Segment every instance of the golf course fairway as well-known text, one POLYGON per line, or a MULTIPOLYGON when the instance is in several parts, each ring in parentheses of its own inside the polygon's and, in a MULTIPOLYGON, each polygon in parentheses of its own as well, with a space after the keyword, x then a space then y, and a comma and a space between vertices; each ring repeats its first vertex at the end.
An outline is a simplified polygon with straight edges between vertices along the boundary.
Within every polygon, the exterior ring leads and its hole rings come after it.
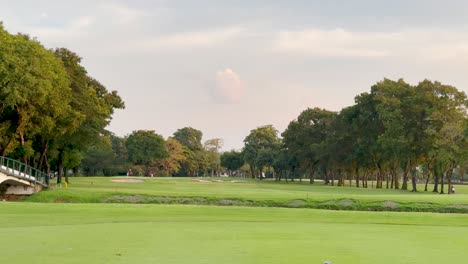
POLYGON ((156 263, 173 264, 230 263, 315 263, 320 264, 327 260, 335 264, 466 263, 468 254, 466 250, 468 243, 468 214, 334 211, 305 209, 172 205, 112 204, 50 204, 1 202, 0 207, 0 227, 2 263, 156 263))

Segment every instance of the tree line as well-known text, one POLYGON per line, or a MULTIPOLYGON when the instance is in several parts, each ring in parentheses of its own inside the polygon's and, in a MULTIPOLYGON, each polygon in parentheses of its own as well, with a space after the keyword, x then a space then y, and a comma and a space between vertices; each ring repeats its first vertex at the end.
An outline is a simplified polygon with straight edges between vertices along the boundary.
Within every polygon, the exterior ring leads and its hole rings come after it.
POLYGON ((317 108, 306 108, 281 134, 271 125, 261 126, 251 130, 245 139, 243 150, 220 153, 223 143, 219 137, 202 142, 202 131, 189 127, 180 128, 167 140, 152 130, 137 130, 124 137, 117 136, 105 129, 110 122, 115 109, 124 109, 124 103, 116 91, 110 91, 96 79, 92 78, 81 64, 81 57, 66 48, 46 49, 38 41, 23 34, 11 35, 0 25, 0 155, 17 159, 45 171, 56 172, 58 183, 71 172, 76 175, 126 175, 130 169, 135 175, 172 176, 218 176, 222 173, 233 175, 248 175, 253 178, 274 177, 279 181, 308 178, 312 184, 318 178, 331 185, 343 186, 348 183, 357 187, 368 187, 369 181, 377 188, 390 188, 417 191, 417 183, 423 177, 426 191, 430 180, 434 182, 434 192, 444 192, 444 183, 451 187, 454 169, 463 176, 468 165, 468 102, 466 94, 452 86, 427 80, 412 86, 401 79, 396 81, 385 79, 372 86, 370 91, 356 96, 354 105, 335 111, 317 108))
POLYGON ((355 97, 355 104, 336 112, 318 108, 310 108, 303 111, 295 120, 291 122, 279 138, 277 129, 270 125, 256 128, 244 139, 243 158, 250 165, 251 175, 259 177, 265 168, 273 170, 276 179, 307 176, 312 184, 317 177, 324 180, 326 184, 344 186, 346 181, 357 187, 368 187, 369 180, 375 181, 375 188, 390 188, 417 191, 417 181, 423 177, 426 192, 430 180, 434 182, 434 192, 444 193, 444 183, 447 182, 449 193, 452 188, 452 178, 455 168, 460 175, 464 175, 468 164, 468 124, 467 113, 468 101, 465 93, 452 86, 425 80, 414 86, 401 79, 396 81, 385 79, 372 86, 370 92, 363 93, 355 97))
POLYGON ((202 143, 202 131, 189 127, 185 127, 177 130, 171 137, 166 139, 152 130, 137 130, 126 136, 120 137, 113 134, 104 137, 99 145, 95 145, 88 149, 84 154, 84 159, 81 167, 84 174, 89 176, 102 175, 110 176, 119 175, 127 175, 130 169, 133 175, 146 176, 219 176, 221 172, 221 155, 220 151, 224 142, 218 138, 210 139, 202 143))
MULTIPOLYGON (((453 173, 456 169, 459 175, 464 175, 468 164, 468 124, 467 113, 468 101, 465 93, 451 86, 425 80, 416 85, 410 85, 401 79, 396 81, 385 79, 372 86, 370 92, 362 93, 355 97, 355 104, 344 108, 338 112, 317 108, 308 108, 289 124, 285 131, 280 134, 272 125, 261 126, 251 130, 249 135, 244 139, 244 147, 238 151, 234 150, 221 153, 222 139, 211 139, 202 144, 202 131, 189 127, 179 129, 167 141, 153 131, 136 131, 124 138, 113 136, 114 156, 120 156, 126 167, 132 167, 144 175, 148 175, 151 170, 155 175, 176 176, 211 176, 226 172, 230 175, 248 175, 253 178, 263 179, 265 175, 274 177, 279 181, 283 179, 290 180, 306 178, 312 183, 318 178, 324 180, 325 184, 344 186, 344 184, 368 188, 369 181, 376 188, 390 188, 417 191, 417 183, 423 181, 427 192, 430 180, 434 183, 434 192, 444 193, 446 182, 450 193, 453 173)), ((111 157, 112 147, 108 144, 109 153, 102 157, 111 157)), ((126 173, 123 168, 119 173, 126 173)))

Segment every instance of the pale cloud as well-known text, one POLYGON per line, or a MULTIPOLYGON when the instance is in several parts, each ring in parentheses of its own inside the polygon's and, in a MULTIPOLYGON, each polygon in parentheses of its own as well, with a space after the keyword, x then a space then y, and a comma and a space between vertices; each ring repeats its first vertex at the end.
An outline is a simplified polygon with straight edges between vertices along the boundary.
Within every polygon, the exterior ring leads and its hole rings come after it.
MULTIPOLYGON (((36 37, 42 42, 52 47, 63 46, 77 48, 82 51, 89 51, 104 54, 114 54, 118 52, 135 49, 134 41, 139 41, 143 38, 139 30, 144 24, 144 19, 148 18, 148 13, 144 10, 129 7, 116 3, 107 2, 96 5, 93 10, 84 15, 72 18, 60 25, 35 27, 27 28, 25 31, 36 37)), ((44 12, 41 16, 45 19, 44 12)))
POLYGON ((48 27, 34 28, 30 30, 32 35, 39 38, 39 40, 44 40, 48 41, 52 40, 68 40, 71 38, 78 38, 83 37, 95 22, 95 18, 88 16, 83 16, 76 19, 72 20, 69 24, 62 28, 54 28, 48 27))
POLYGON ((105 13, 108 13, 108 15, 114 18, 113 21, 116 21, 121 24, 133 23, 136 22, 141 19, 148 16, 148 14, 146 11, 139 9, 132 8, 122 5, 114 3, 109 2, 107 3, 102 4, 98 7, 105 13))
POLYGON ((278 33, 274 46, 274 50, 280 52, 300 54, 320 56, 345 57, 381 57, 389 55, 385 51, 379 47, 374 47, 367 42, 383 41, 391 37, 384 34, 360 33, 352 32, 341 29, 335 29, 330 31, 319 29, 310 29, 301 31, 285 31, 278 33))
POLYGON ((214 92, 214 96, 216 101, 222 103, 227 103, 234 104, 239 103, 242 99, 245 93, 246 88, 245 84, 241 79, 239 75, 231 69, 228 68, 222 71, 218 71, 216 74, 214 92))
POLYGON ((224 44, 233 39, 240 36, 243 30, 239 27, 229 27, 224 29, 212 30, 200 31, 186 32, 159 36, 147 41, 142 44, 141 48, 149 50, 154 49, 172 49, 195 48, 211 47, 212 46, 224 44))
POLYGON ((424 59, 446 59, 463 57, 468 59, 468 37, 463 32, 452 32, 426 29, 422 30, 410 30, 395 32, 372 32, 352 31, 339 28, 333 30, 315 29, 309 29, 301 31, 283 31, 277 34, 272 49, 275 52, 299 55, 329 57, 379 58, 392 57, 416 57, 424 59))

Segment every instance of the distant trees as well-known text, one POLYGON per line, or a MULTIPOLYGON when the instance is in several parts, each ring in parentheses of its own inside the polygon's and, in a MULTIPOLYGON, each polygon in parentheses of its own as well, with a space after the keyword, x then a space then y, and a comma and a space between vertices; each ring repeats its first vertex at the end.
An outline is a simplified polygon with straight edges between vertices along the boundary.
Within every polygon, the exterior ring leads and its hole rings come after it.
POLYGON ((317 108, 307 109, 300 114, 297 120, 292 121, 282 135, 285 148, 287 149, 286 153, 297 162, 296 167, 300 170, 302 174, 309 174, 310 183, 314 183, 314 176, 321 167, 325 166, 326 158, 327 136, 333 134, 331 133, 333 121, 336 117, 336 113, 317 108))
POLYGON ((221 165, 220 152, 223 145, 223 140, 219 138, 216 138, 205 141, 204 146, 204 150, 206 154, 206 158, 208 163, 208 170, 210 171, 210 175, 213 176, 218 176, 220 175, 221 165))
POLYGON ((243 151, 245 161, 250 167, 252 179, 256 177, 262 178, 263 166, 269 166, 273 165, 273 152, 279 150, 280 142, 278 135, 278 131, 271 125, 265 125, 252 130, 248 136, 244 140, 245 145, 243 151))
POLYGON ((160 174, 164 176, 172 176, 173 174, 177 174, 180 170, 182 165, 186 162, 188 155, 188 149, 185 147, 174 138, 168 138, 166 142, 166 151, 168 154, 168 156, 160 162, 160 167, 161 169, 160 174))
POLYGON ((166 149, 166 143, 163 137, 157 134, 153 131, 145 130, 139 130, 135 131, 127 137, 126 145, 128 156, 129 161, 135 165, 143 166, 144 171, 145 175, 156 174, 159 170, 159 164, 164 158, 168 157, 168 153, 166 149))
POLYGON ((356 96, 355 105, 342 109, 339 113, 317 108, 304 110, 295 120, 291 121, 287 128, 282 134, 281 140, 266 136, 265 128, 253 130, 245 140, 244 158, 251 168, 258 171, 263 167, 272 167, 292 175, 308 175, 312 184, 315 177, 321 177, 328 184, 334 185, 336 179, 339 186, 345 185, 345 181, 349 179, 349 185, 354 179, 356 187, 367 187, 370 179, 375 180, 375 188, 384 188, 408 189, 408 181, 411 181, 411 191, 417 191, 417 174, 425 173, 426 190, 429 179, 434 181, 434 192, 444 193, 444 182, 448 182, 448 190, 451 190, 452 176, 455 167, 460 173, 466 166, 468 149, 467 145, 468 139, 467 113, 468 103, 466 94, 451 86, 425 80, 414 86, 407 83, 401 79, 396 81, 385 79, 371 87, 371 91, 356 96))
POLYGON ((242 152, 241 152, 233 150, 222 153, 220 157, 221 166, 222 166, 228 170, 229 174, 229 176, 232 176, 232 172, 235 171, 239 170, 244 164, 244 157, 242 152))
MULTIPOLYGON (((354 105, 344 108, 338 112, 317 108, 306 108, 296 119, 292 120, 280 138, 278 131, 271 125, 261 126, 251 130, 245 139, 242 151, 230 151, 221 153, 222 140, 218 138, 207 140, 202 144, 202 131, 189 127, 178 129, 173 136, 165 141, 165 149, 167 156, 156 162, 161 175, 194 176, 220 175, 220 171, 225 170, 231 175, 233 171, 249 170, 252 178, 263 178, 263 173, 278 180, 307 177, 312 184, 316 178, 324 179, 325 184, 342 186, 369 187, 417 191, 417 183, 423 181, 427 184, 430 180, 434 182, 434 192, 450 192, 451 188, 453 172, 464 174, 468 158, 468 125, 467 112, 468 104, 466 95, 452 86, 426 80, 412 86, 401 79, 396 81, 385 79, 372 86, 370 91, 356 96, 354 105)), ((111 143, 116 157, 128 157, 128 165, 140 163, 132 158, 132 150, 122 147, 121 141, 114 138, 111 143)), ((100 152, 94 148, 88 154, 98 156, 100 152)), ((125 143, 130 139, 129 135, 121 140, 125 143)))
POLYGON ((202 140, 203 133, 199 130, 189 127, 186 127, 179 129, 174 133, 173 138, 182 144, 186 149, 186 158, 182 164, 181 169, 178 174, 181 176, 199 176, 201 172, 201 174, 205 173, 208 167, 208 159, 203 147, 201 140, 202 140))
POLYGON ((177 130, 172 137, 165 139, 154 131, 142 130, 134 131, 130 134, 124 137, 119 137, 112 134, 103 137, 101 142, 92 146, 84 154, 82 165, 83 172, 87 175, 125 175, 128 170, 132 169, 136 175, 173 176, 196 176, 219 175, 221 171, 220 151, 222 144, 222 140, 218 138, 207 140, 202 146, 201 141, 202 135, 201 131, 188 127, 177 130), (187 145, 183 145, 179 140, 183 141, 187 145))

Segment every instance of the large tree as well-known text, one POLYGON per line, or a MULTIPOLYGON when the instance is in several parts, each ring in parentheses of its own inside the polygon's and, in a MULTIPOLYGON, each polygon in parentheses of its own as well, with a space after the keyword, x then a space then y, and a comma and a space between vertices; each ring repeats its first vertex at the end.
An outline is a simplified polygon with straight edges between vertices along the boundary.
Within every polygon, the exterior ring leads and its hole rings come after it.
POLYGON ((169 156, 166 150, 165 142, 164 138, 153 131, 143 130, 138 130, 129 135, 126 142, 126 146, 128 153, 129 161, 133 162, 136 165, 140 165, 144 166, 147 174, 152 173, 150 172, 156 173, 156 170, 158 170, 158 164, 164 159, 169 156))
POLYGON ((221 164, 221 166, 225 167, 229 172, 229 176, 232 176, 233 171, 235 171, 241 168, 244 164, 244 160, 242 152, 241 152, 233 150, 222 153, 220 158, 221 164))
POLYGON ((208 158, 203 148, 202 141, 203 133, 199 130, 195 129, 191 127, 186 127, 179 129, 173 134, 173 138, 175 139, 187 148, 187 157, 180 170, 179 174, 183 176, 197 176, 200 172, 204 173, 207 169, 208 165, 208 158))
POLYGON ((261 178, 263 170, 263 166, 268 164, 263 163, 264 159, 258 159, 265 156, 264 153, 269 150, 278 149, 278 145, 280 144, 280 140, 278 136, 278 131, 271 125, 267 125, 265 126, 261 126, 255 129, 251 130, 250 134, 243 140, 245 144, 243 149, 244 157, 245 162, 249 164, 252 178, 254 178, 258 175, 261 178))
POLYGON ((72 98, 69 77, 64 69, 61 61, 50 51, 46 49, 38 42, 25 35, 11 35, 3 29, 0 23, 0 151, 3 156, 8 155, 21 159, 27 163, 41 167, 47 148, 47 141, 60 137, 68 131, 75 129, 80 119, 79 115, 70 105, 72 98), (36 149, 41 154, 36 155, 36 149))
POLYGON ((208 170, 210 170, 210 175, 213 176, 219 176, 220 174, 220 170, 221 164, 220 155, 221 157, 220 151, 223 145, 223 140, 219 138, 215 138, 205 141, 204 146, 205 154, 207 158, 208 164, 208 170))
POLYGON ((99 141, 99 137, 106 132, 105 128, 109 124, 115 109, 119 109, 124 108, 124 103, 115 90, 110 92, 99 82, 89 76, 86 70, 81 64, 81 59, 76 53, 64 48, 55 49, 55 55, 61 59, 71 81, 70 85, 72 92, 73 100, 69 103, 73 109, 78 112, 81 117, 81 122, 77 128, 67 133, 58 140, 55 140, 51 145, 54 150, 58 173, 57 182, 60 182, 64 166, 63 159, 67 152, 72 152, 76 150, 83 152, 95 143, 99 141))
POLYGON ((285 146, 289 155, 299 161, 299 165, 303 174, 308 174, 310 179, 310 183, 314 183, 314 176, 318 169, 320 162, 326 162, 322 155, 324 151, 324 145, 334 120, 336 113, 323 109, 317 108, 309 109, 304 110, 298 117, 297 120, 292 121, 282 135, 285 146))
POLYGON ((169 138, 166 142, 166 152, 168 153, 168 157, 160 161, 161 173, 164 175, 172 176, 174 174, 179 172, 181 168, 182 164, 186 163, 188 152, 189 150, 175 139, 173 138, 169 138))

